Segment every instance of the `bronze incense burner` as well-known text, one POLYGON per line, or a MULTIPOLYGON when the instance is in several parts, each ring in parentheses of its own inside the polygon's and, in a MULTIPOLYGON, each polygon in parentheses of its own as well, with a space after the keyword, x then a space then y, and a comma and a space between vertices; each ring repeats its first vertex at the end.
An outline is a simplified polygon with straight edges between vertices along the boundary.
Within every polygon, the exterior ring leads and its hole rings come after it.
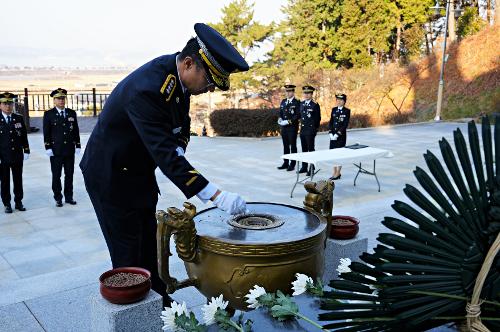
POLYGON ((185 202, 183 211, 175 208, 157 212, 158 228, 157 232, 158 262, 160 276, 167 286, 167 293, 172 293, 181 288, 193 285, 208 298, 222 294, 234 309, 246 310, 245 296, 254 285, 259 285, 272 292, 279 289, 289 293, 296 273, 302 273, 314 278, 321 277, 324 265, 324 249, 331 219, 333 182, 323 181, 317 183, 309 182, 305 185, 307 192, 303 208, 281 204, 267 203, 248 203, 249 214, 232 216, 216 208, 206 209, 197 214, 194 205, 185 202), (174 233, 178 256, 183 260, 189 279, 182 281, 178 281, 169 275, 170 237, 174 233))

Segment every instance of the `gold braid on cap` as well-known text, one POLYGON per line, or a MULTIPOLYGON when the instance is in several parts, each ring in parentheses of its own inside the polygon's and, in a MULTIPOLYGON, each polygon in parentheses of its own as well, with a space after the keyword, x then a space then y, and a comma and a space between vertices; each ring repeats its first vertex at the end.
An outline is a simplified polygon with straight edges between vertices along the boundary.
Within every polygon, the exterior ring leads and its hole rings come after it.
POLYGON ((200 47, 200 54, 209 67, 216 75, 221 76, 225 78, 229 77, 230 73, 229 73, 223 69, 221 65, 219 64, 208 50, 206 46, 201 40, 198 36, 197 41, 200 47))

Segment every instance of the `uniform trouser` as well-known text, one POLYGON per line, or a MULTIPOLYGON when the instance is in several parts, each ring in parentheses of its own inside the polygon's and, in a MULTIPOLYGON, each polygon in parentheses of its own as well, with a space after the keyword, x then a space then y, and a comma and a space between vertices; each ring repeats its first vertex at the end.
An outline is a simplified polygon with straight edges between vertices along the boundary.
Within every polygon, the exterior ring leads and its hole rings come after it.
MULTIPOLYGON (((295 153, 297 152, 297 130, 295 129, 292 130, 288 129, 282 129, 281 132, 283 144, 283 148, 284 154, 295 153)), ((293 159, 290 163, 288 159, 284 159, 284 165, 294 168, 296 163, 293 159)))
POLYGON ((10 188, 10 174, 12 171, 13 184, 14 200, 15 204, 21 204, 23 197, 23 186, 22 179, 23 165, 23 161, 19 162, 13 163, 6 163, 2 162, 0 166, 1 178, 1 196, 4 206, 10 206, 11 199, 10 188))
POLYGON ((73 154, 66 156, 54 156, 50 157, 52 176, 52 188, 54 195, 54 199, 58 201, 62 200, 62 193, 61 178, 62 170, 64 167, 64 194, 65 200, 73 200, 73 184, 74 162, 75 158, 73 154))
POLYGON ((105 201, 100 193, 93 191, 86 182, 86 187, 93 206, 109 251, 113 268, 132 266, 145 268, 151 272, 152 289, 164 296, 166 295, 166 286, 160 278, 158 273, 157 256, 156 235, 157 223, 155 215, 156 210, 155 206, 147 208, 136 208, 125 205, 119 205, 105 201))
MULTIPOLYGON (((302 152, 308 152, 315 151, 315 140, 316 134, 301 134, 300 137, 301 142, 302 152)), ((308 167, 308 163, 302 163, 302 169, 307 169, 308 167)))

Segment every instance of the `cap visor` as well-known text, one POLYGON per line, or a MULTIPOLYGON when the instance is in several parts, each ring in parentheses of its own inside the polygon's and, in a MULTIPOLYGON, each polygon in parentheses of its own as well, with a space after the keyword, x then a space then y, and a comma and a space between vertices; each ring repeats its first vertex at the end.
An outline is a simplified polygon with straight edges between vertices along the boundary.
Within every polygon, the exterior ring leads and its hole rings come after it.
POLYGON ((218 88, 223 91, 225 91, 229 90, 230 86, 230 80, 228 76, 227 78, 219 76, 213 73, 212 70, 208 69, 209 74, 209 78, 214 85, 218 88))

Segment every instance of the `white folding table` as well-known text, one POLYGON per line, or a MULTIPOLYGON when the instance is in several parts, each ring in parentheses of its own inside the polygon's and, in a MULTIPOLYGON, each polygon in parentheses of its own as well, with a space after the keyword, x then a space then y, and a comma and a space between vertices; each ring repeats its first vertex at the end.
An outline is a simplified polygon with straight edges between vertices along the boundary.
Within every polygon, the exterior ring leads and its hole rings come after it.
POLYGON ((293 192, 297 185, 309 179, 312 181, 314 177, 319 171, 317 164, 320 162, 327 162, 333 166, 336 165, 340 166, 344 164, 351 163, 359 169, 354 180, 354 186, 356 185, 356 181, 360 173, 371 175, 375 176, 378 186, 378 190, 380 193, 380 184, 376 172, 376 159, 381 158, 388 158, 393 157, 392 151, 370 147, 365 147, 356 149, 342 148, 323 150, 319 150, 311 152, 295 153, 283 155, 280 158, 297 161, 296 172, 297 178, 291 192, 291 197, 293 197, 293 192), (302 162, 308 163, 311 176, 306 176, 304 179, 300 180, 299 170, 302 162), (362 161, 366 161, 369 160, 373 160, 373 170, 371 171, 362 167, 362 161), (313 170, 312 165, 314 165, 316 170, 313 170))

